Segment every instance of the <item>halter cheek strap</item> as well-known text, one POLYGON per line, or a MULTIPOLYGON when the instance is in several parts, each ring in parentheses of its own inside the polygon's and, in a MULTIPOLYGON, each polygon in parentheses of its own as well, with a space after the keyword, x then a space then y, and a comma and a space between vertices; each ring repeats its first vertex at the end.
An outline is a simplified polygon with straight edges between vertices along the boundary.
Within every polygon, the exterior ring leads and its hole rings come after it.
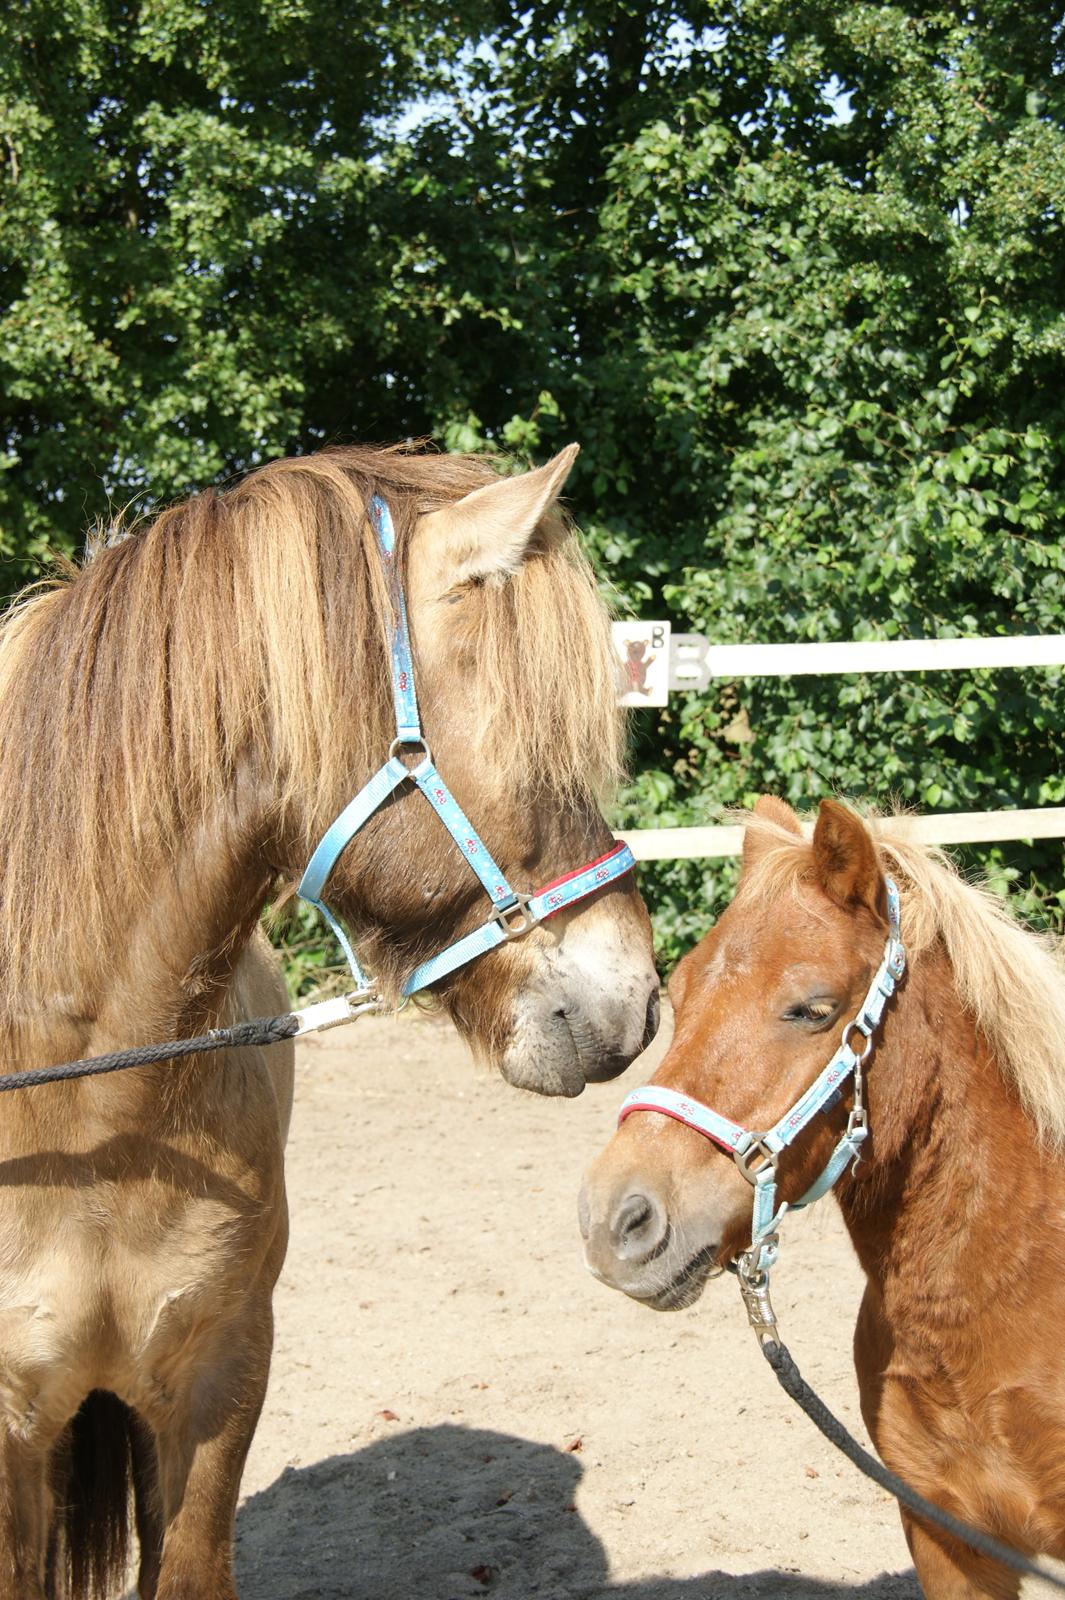
MULTIPOLYGON (((597 859, 529 895, 514 890, 447 787, 434 764, 420 724, 406 607, 401 585, 395 581, 396 618, 391 647, 391 678, 397 732, 386 761, 329 827, 313 853, 296 892, 324 916, 340 944, 359 991, 370 992, 374 986, 362 969, 347 934, 322 897, 328 879, 342 852, 370 818, 405 783, 413 783, 430 804, 483 887, 493 907, 493 917, 416 968, 404 981, 400 992, 406 997, 432 984, 502 943, 521 937, 540 922, 622 877, 636 864, 628 847, 621 843, 597 859), (403 749, 421 749, 423 759, 410 768, 398 756, 403 749)), ((391 566, 395 544, 394 526, 386 503, 376 495, 370 503, 370 518, 386 570, 391 566)))
POLYGON ((775 1263, 778 1250, 777 1227, 788 1211, 800 1209, 821 1198, 859 1157, 869 1130, 863 1096, 863 1068, 888 1001, 905 971, 906 959, 901 937, 899 892, 889 876, 885 880, 889 928, 883 959, 855 1018, 844 1028, 839 1048, 808 1089, 772 1128, 762 1134, 745 1128, 699 1102, 672 1089, 649 1086, 631 1093, 620 1106, 619 1124, 636 1111, 655 1111, 683 1123, 731 1154, 754 1190, 751 1249, 743 1254, 749 1276, 763 1274, 775 1263), (845 1130, 821 1174, 798 1201, 776 1205, 778 1156, 794 1142, 815 1116, 837 1103, 847 1078, 854 1076, 854 1100, 845 1130), (865 1041, 859 1054, 851 1047, 850 1039, 855 1032, 865 1041))

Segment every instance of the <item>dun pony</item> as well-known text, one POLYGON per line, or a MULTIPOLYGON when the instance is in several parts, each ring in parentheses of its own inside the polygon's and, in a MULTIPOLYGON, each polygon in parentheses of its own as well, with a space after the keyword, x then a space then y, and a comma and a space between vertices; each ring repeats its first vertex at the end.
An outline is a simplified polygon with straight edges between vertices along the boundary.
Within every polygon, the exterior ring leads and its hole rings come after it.
MULTIPOLYGON (((321 834, 387 757, 395 733, 388 650, 402 582, 409 614, 422 723, 441 774, 515 891, 528 894, 607 852, 614 843, 595 800, 619 770, 619 729, 606 618, 591 573, 555 503, 577 451, 571 446, 538 470, 500 476, 489 462, 398 450, 342 449, 265 466, 229 489, 198 494, 142 525, 103 529, 84 564, 18 603, 0 631, 0 1055, 4 1072, 202 1032, 214 1025, 286 1009, 284 981, 256 926, 266 901, 296 882, 321 834), (389 504, 398 546, 386 565, 368 517, 374 494, 389 504)), ((236 1600, 231 1532, 241 1473, 265 1392, 272 1340, 272 1293, 288 1241, 282 1152, 294 1086, 291 1043, 34 1088, 6 1096, 0 1121, 0 1553, 0 1600, 115 1600, 135 1523, 143 1600, 236 1600)), ((629 872, 433 984, 434 997, 511 1083, 566 1096, 624 1069, 654 1029, 658 1002, 648 920, 629 872)), ((333 865, 328 894, 387 1000, 405 973, 490 918, 483 887, 421 793, 402 783, 333 865)), ((356 1160, 360 1128, 337 1129, 356 1160)))

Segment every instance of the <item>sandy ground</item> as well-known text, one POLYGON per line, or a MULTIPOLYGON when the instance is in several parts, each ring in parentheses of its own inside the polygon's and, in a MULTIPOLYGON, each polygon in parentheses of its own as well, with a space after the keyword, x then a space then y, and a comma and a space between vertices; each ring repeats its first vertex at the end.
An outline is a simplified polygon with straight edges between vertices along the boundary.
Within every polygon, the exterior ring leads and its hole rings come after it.
MULTIPOLYGON (((367 1019, 304 1043, 297 1058, 297 1099, 288 1159, 293 1241, 277 1295, 277 1343, 269 1396, 247 1469, 237 1527, 241 1600, 450 1600, 472 1595, 630 1600, 735 1600, 756 1596, 914 1600, 919 1594, 893 1504, 834 1453, 779 1389, 752 1339, 732 1280, 713 1283, 695 1308, 657 1315, 594 1283, 582 1265, 574 1205, 582 1168, 608 1135, 622 1094, 649 1075, 664 1039, 617 1084, 592 1087, 575 1103, 519 1094, 473 1063, 446 1022, 409 1012, 396 1020, 367 1019)), ((805 1374, 863 1439, 849 1350, 861 1279, 832 1202, 789 1222, 774 1292, 785 1335, 805 1374)))

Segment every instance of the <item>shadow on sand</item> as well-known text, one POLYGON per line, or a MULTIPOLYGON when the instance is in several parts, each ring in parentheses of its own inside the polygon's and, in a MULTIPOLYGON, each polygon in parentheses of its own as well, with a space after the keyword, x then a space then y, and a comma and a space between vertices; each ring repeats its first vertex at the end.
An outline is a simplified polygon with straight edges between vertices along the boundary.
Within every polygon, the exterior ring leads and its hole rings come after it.
POLYGON ((740 1577, 713 1571, 694 1579, 652 1578, 632 1584, 611 1584, 605 1550, 573 1506, 583 1469, 574 1455, 502 1433, 443 1425, 400 1433, 357 1452, 285 1472, 272 1485, 243 1504, 237 1520, 237 1569, 241 1600, 467 1600, 471 1595, 501 1600, 750 1600, 760 1596, 780 1600, 920 1600, 913 1572, 886 1574, 855 1587, 768 1570, 740 1577))

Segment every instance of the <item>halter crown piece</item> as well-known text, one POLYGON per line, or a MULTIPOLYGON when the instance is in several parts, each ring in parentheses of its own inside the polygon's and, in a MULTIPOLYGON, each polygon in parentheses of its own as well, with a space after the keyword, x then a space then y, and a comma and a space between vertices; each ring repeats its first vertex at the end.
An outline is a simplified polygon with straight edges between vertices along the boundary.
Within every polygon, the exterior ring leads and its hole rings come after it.
MULTIPOLYGON (((406 607, 400 583, 394 582, 396 616, 391 649, 391 676, 397 733, 385 762, 332 823, 313 853, 296 892, 323 914, 338 940, 357 986, 357 993, 344 999, 350 1010, 352 1001, 361 1009, 375 1002, 375 984, 362 970, 347 934, 322 898, 329 875, 349 842, 386 800, 406 783, 412 783, 427 799, 493 903, 492 917, 417 967, 401 985, 404 998, 432 984, 502 943, 521 937, 545 919, 612 883, 634 867, 634 857, 622 842, 607 853, 528 895, 513 889, 443 781, 433 762, 420 725, 406 607), (421 752, 422 760, 410 768, 399 757, 403 749, 421 752)), ((368 509, 385 570, 390 572, 395 543, 394 528, 388 507, 380 496, 374 496, 368 509)))
POLYGON ((889 930, 883 958, 856 1016, 845 1026, 838 1049, 810 1087, 770 1130, 760 1133, 745 1129, 689 1096, 671 1089, 648 1086, 631 1093, 620 1106, 619 1125, 636 1111, 657 1111, 693 1129, 732 1155, 741 1172, 754 1188, 751 1247, 743 1252, 735 1266, 751 1323, 760 1339, 775 1337, 776 1320, 768 1297, 768 1274, 780 1251, 777 1229, 784 1216, 823 1197, 849 1167, 858 1162, 869 1128, 863 1093, 863 1068, 873 1048, 873 1038, 889 1000, 906 970, 906 957, 901 937, 900 896, 893 879, 885 877, 889 930), (831 1109, 838 1101, 849 1076, 854 1077, 854 1097, 846 1128, 821 1174, 798 1201, 776 1205, 778 1156, 794 1141, 817 1114, 831 1109), (855 1032, 865 1041, 859 1054, 848 1041, 855 1032))

